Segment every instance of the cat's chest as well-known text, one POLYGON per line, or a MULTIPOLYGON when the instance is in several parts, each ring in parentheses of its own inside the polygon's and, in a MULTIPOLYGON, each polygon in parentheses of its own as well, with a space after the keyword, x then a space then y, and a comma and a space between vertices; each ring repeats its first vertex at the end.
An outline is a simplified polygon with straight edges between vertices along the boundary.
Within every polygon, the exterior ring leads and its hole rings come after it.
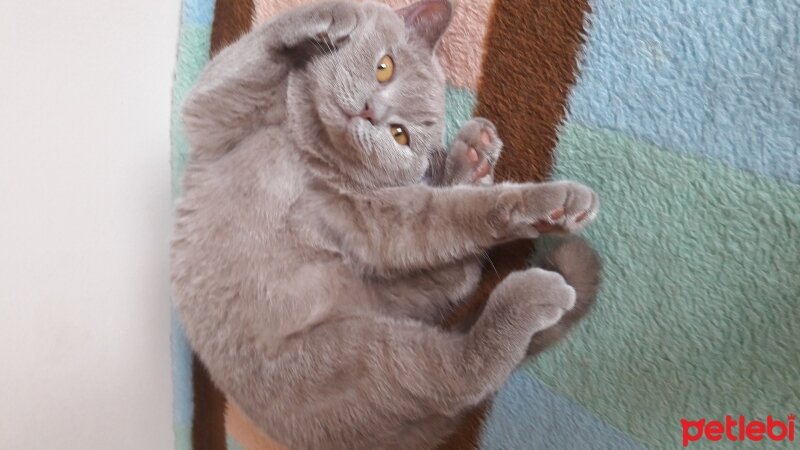
POLYGON ((257 214, 272 216, 285 216, 289 208, 302 193, 305 183, 305 171, 288 138, 280 127, 268 127, 242 144, 240 150, 230 163, 230 170, 226 170, 225 177, 230 180, 229 186, 237 191, 233 195, 249 202, 248 208, 257 214))

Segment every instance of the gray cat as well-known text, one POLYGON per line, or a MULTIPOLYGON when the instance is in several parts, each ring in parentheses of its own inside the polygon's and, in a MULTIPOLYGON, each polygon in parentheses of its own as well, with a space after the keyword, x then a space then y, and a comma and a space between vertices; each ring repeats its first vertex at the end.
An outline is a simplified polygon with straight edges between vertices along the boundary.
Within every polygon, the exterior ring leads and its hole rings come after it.
POLYGON ((522 238, 534 238, 544 231, 576 232, 595 219, 599 199, 590 189, 574 182, 492 185, 492 170, 502 147, 493 124, 480 118, 465 124, 449 153, 442 150, 445 80, 433 52, 451 17, 452 7, 446 0, 426 0, 398 11, 374 3, 320 2, 287 12, 249 34, 213 59, 186 101, 182 116, 193 152, 186 171, 171 256, 175 299, 189 340, 217 385, 271 436, 293 449, 432 448, 450 433, 461 415, 496 391, 531 348, 534 352, 556 339, 570 323, 561 319, 582 314, 594 295, 599 264, 584 242, 572 240, 555 252, 551 266, 568 276, 538 268, 513 273, 495 289, 479 319, 465 333, 447 332, 436 326, 442 315, 474 290, 481 271, 478 255, 494 245, 522 238))

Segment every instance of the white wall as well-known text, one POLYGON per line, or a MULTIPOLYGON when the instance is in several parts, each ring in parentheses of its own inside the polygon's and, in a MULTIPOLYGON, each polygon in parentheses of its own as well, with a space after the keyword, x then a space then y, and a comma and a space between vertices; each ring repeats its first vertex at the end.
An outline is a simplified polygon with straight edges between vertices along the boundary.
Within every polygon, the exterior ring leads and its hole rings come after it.
POLYGON ((171 230, 168 133, 170 88, 175 57, 179 14, 179 0, 152 0, 12 1, 4 1, 0 18, 0 449, 155 450, 172 448, 171 383, 169 364, 168 241, 171 230))

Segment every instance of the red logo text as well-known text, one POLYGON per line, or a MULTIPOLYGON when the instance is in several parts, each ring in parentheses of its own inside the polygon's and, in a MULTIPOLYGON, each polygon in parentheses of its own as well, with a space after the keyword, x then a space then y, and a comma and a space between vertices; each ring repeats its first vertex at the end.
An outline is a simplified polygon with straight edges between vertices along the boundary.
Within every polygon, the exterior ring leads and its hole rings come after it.
POLYGON ((749 441, 758 442, 764 440, 769 440, 777 442, 795 442, 795 424, 796 418, 795 414, 790 414, 785 421, 769 416, 763 421, 758 419, 748 420, 743 416, 736 418, 729 415, 725 417, 724 421, 703 419, 695 420, 681 419, 683 447, 687 447, 690 443, 699 441, 703 439, 714 442, 724 440, 732 442, 743 441, 749 441))

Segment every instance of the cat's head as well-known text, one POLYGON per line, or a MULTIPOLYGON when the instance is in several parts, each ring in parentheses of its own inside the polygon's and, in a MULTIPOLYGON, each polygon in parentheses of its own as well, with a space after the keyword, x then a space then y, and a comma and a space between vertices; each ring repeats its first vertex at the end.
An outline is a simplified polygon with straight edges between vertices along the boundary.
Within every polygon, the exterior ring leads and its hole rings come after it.
POLYGON ((424 0, 400 10, 392 10, 388 6, 375 3, 358 4, 358 25, 334 51, 323 51, 306 63, 304 68, 290 78, 288 102, 290 124, 296 137, 331 169, 343 172, 359 185, 368 187, 397 186, 420 181, 427 168, 431 150, 441 147, 443 141, 445 81, 443 73, 435 57, 435 50, 452 17, 452 6, 448 0, 424 0))

